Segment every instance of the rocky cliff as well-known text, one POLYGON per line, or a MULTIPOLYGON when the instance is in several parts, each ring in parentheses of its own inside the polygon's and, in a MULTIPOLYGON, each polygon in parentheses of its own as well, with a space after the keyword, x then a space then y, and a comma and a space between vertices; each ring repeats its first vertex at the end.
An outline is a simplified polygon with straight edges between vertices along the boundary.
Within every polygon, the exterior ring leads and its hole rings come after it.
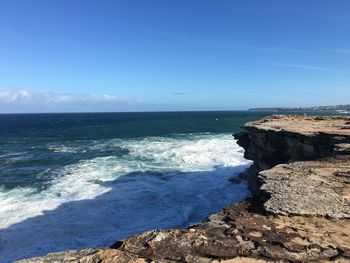
POLYGON ((333 156, 346 155, 350 154, 350 117, 338 116, 314 116, 292 115, 272 115, 260 120, 246 123, 244 126, 245 131, 234 135, 239 145, 245 149, 245 158, 255 161, 254 163, 246 173, 246 178, 250 183, 250 187, 253 193, 256 197, 263 198, 264 196, 260 189, 261 185, 261 176, 256 176, 260 171, 267 170, 279 164, 284 164, 299 161, 315 160, 333 156))
POLYGON ((244 127, 246 131, 235 135, 239 143, 245 150, 245 157, 254 161, 252 168, 246 174, 250 181, 255 194, 253 198, 230 206, 211 216, 204 222, 184 230, 159 230, 149 231, 117 242, 108 248, 76 250, 50 254, 44 257, 25 260, 22 262, 228 262, 296 262, 323 261, 350 262, 350 156, 350 117, 318 117, 274 115, 258 121, 247 123, 244 127))
POLYGON ((239 133, 234 135, 238 142, 245 150, 245 158, 254 160, 254 164, 258 171, 269 169, 278 164, 304 160, 313 160, 325 157, 348 154, 350 153, 350 117, 317 116, 317 117, 297 115, 273 115, 260 120, 246 123, 244 127, 246 132, 239 133))

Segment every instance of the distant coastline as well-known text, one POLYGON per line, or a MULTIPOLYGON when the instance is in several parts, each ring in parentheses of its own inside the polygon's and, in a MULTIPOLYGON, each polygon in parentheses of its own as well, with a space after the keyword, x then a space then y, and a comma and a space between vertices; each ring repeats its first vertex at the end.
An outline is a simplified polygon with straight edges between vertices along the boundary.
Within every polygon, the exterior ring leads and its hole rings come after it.
POLYGON ((248 109, 248 111, 255 112, 299 112, 303 111, 308 112, 331 111, 337 111, 341 113, 350 113, 350 104, 345 105, 322 106, 304 107, 279 107, 259 108, 252 108, 248 109))

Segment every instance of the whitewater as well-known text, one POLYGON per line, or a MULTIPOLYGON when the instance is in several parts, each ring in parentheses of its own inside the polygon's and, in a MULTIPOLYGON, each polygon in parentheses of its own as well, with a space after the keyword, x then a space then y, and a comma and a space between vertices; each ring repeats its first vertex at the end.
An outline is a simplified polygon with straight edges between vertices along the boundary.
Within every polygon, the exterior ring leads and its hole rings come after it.
MULTIPOLYGON (((243 158, 243 149, 239 147, 229 133, 189 133, 170 136, 150 136, 135 138, 100 139, 59 142, 48 142, 44 145, 45 151, 69 156, 84 155, 84 153, 98 152, 95 157, 83 158, 66 165, 42 171, 42 175, 51 178, 45 186, 39 190, 37 186, 22 186, 9 189, 4 187, 0 187, 0 254, 1 262, 10 262, 17 259, 44 255, 51 252, 89 247, 109 246, 119 239, 151 229, 183 228, 201 221, 211 214, 232 203, 237 202, 249 196, 246 181, 233 185, 228 179, 236 177, 249 166, 250 162, 243 158)), ((0 159, 9 162, 20 162, 34 157, 27 152, 14 152, 1 155, 0 159)))

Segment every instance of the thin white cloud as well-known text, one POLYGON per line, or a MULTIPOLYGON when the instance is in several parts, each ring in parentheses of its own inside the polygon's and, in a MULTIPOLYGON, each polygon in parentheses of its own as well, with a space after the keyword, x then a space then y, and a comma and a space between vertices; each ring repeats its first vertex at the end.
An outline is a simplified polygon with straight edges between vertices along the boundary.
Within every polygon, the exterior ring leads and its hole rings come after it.
POLYGON ((64 93, 41 91, 32 91, 24 89, 17 90, 13 89, 0 89, 0 113, 10 113, 33 112, 107 112, 130 111, 148 111, 153 109, 158 106, 153 103, 142 102, 132 98, 123 98, 118 96, 108 95, 77 94, 73 93, 64 93))
POLYGON ((186 95, 190 92, 173 92, 173 95, 181 95, 179 96, 183 95, 186 95))
POLYGON ((301 92, 312 93, 325 93, 329 92, 328 90, 316 89, 310 89, 304 88, 306 89, 297 89, 301 92))
MULTIPOLYGON (((327 49, 303 49, 291 47, 262 46, 256 46, 252 45, 240 44, 236 42, 233 43, 231 42, 213 41, 195 37, 194 35, 186 35, 166 32, 155 28, 145 27, 120 21, 115 23, 121 26, 126 27, 130 29, 147 33, 155 35, 162 37, 180 41, 192 42, 202 44, 216 48, 224 49, 237 50, 241 50, 261 52, 276 53, 285 53, 316 54, 325 51, 330 52, 334 52, 346 54, 350 54, 350 49, 335 49, 331 48, 327 49)), ((325 71, 329 71, 322 68, 308 66, 305 65, 306 69, 311 69, 325 71)), ((305 66, 303 65, 293 65, 296 66, 305 66)))
POLYGON ((325 51, 338 53, 345 54, 349 54, 350 56, 350 49, 335 49, 329 48, 331 49, 322 49, 325 51))
POLYGON ((41 91, 30 91, 22 89, 20 90, 0 90, 0 103, 6 103, 29 104, 43 103, 46 104, 64 104, 87 103, 124 103, 128 103, 133 101, 131 100, 124 99, 120 97, 108 95, 98 95, 82 94, 64 93, 60 93, 41 91))
POLYGON ((314 66, 306 65, 297 64, 279 63, 272 63, 273 66, 282 67, 294 68, 299 69, 311 70, 316 71, 331 72, 331 70, 327 68, 314 66))
POLYGON ((313 50, 300 49, 296 48, 292 48, 274 47, 265 47, 261 46, 263 47, 257 47, 256 50, 265 52, 278 53, 315 53, 315 51, 313 50))
POLYGON ((337 70, 334 72, 341 74, 350 74, 350 71, 348 70, 337 70))

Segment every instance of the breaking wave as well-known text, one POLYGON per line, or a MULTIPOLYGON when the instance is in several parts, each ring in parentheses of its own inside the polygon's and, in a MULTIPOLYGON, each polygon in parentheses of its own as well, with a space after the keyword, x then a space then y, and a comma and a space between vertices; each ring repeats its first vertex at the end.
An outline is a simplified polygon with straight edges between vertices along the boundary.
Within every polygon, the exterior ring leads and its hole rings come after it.
POLYGON ((229 134, 187 134, 168 137, 150 137, 135 139, 121 139, 86 141, 56 145, 47 145, 47 150, 60 154, 79 155, 90 152, 90 158, 82 158, 76 162, 48 172, 53 173, 49 186, 44 189, 33 187, 18 187, 11 189, 0 188, 0 256, 5 262, 20 258, 43 255, 49 252, 87 247, 96 247, 109 245, 121 238, 154 228, 186 227, 201 220, 231 203, 240 201, 249 195, 246 183, 230 184, 228 179, 237 175, 249 166, 250 162, 243 158, 243 150, 236 143, 229 134))

